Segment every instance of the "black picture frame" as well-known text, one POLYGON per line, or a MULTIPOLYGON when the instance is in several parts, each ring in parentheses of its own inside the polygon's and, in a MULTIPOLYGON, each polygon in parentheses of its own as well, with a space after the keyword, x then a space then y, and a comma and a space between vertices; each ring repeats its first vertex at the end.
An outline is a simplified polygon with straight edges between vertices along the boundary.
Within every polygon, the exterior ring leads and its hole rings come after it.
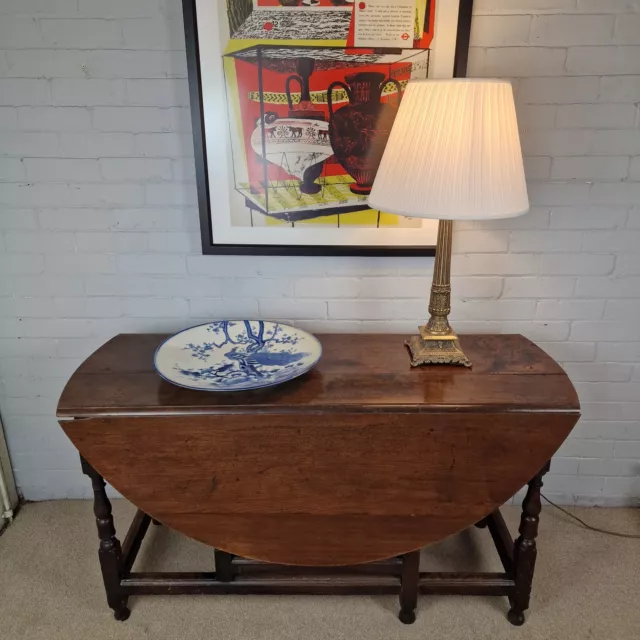
MULTIPOLYGON (((210 211, 210 199, 208 177, 208 164, 205 140, 205 129, 202 91, 199 38, 197 19, 196 0, 183 0, 183 12, 194 149, 195 167, 203 255, 269 255, 292 256, 366 256, 370 257, 385 256, 435 256, 435 246, 366 246, 288 245, 228 244, 215 244, 210 211)), ((460 0, 454 63, 454 77, 466 77, 473 7, 474 0, 460 0)))

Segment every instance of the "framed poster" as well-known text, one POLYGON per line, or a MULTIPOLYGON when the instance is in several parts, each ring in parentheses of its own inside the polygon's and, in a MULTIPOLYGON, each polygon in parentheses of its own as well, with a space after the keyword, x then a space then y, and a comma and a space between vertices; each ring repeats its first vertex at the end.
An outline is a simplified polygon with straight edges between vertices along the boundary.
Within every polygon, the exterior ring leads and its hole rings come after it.
POLYGON ((303 255, 433 255, 436 242, 437 221, 408 218, 370 209, 367 199, 406 84, 411 78, 448 77, 465 74, 470 32, 472 0, 183 0, 203 253, 303 255))

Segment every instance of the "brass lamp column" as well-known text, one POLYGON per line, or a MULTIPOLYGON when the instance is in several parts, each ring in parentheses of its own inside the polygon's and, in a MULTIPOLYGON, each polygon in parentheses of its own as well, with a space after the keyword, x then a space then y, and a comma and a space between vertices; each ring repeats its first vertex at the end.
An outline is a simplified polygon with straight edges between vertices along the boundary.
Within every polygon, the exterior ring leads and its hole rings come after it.
POLYGON ((429 308, 430 319, 420 330, 420 336, 412 336, 405 344, 411 349, 411 366, 449 364, 471 366, 448 320, 451 307, 451 260, 453 221, 516 217, 530 210, 512 88, 508 81, 480 79, 451 79, 447 80, 411 80, 407 85, 368 200, 371 208, 415 219, 439 219, 435 264, 429 308))
POLYGON ((420 327, 420 335, 412 337, 404 343, 409 347, 412 359, 411 363, 413 367, 428 364, 455 364, 470 367, 471 364, 462 351, 457 336, 450 326, 448 318, 451 308, 451 283, 450 279, 453 224, 451 220, 439 220, 435 265, 429 307, 430 318, 427 324, 420 327))

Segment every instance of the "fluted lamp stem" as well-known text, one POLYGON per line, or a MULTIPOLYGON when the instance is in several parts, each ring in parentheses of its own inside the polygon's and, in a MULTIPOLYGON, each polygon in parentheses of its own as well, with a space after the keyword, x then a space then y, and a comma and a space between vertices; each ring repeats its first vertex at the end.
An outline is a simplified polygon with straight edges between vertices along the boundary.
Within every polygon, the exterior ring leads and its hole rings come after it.
POLYGON ((471 364, 464 354, 460 346, 458 338, 449 323, 448 318, 451 308, 451 259, 453 222, 449 220, 439 220, 438 235, 435 261, 429 308, 430 318, 426 325, 420 327, 420 335, 411 337, 406 343, 411 352, 413 367, 428 364, 452 364, 470 367, 471 364))

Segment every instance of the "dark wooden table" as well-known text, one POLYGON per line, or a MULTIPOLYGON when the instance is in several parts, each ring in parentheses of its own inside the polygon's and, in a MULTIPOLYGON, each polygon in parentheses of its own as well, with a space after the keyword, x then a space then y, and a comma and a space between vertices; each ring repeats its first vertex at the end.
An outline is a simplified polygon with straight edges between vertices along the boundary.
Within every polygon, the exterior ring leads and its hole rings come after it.
POLYGON ((136 594, 235 593, 400 594, 402 622, 413 623, 418 594, 502 595, 511 599, 510 622, 522 625, 529 602, 535 561, 542 478, 549 461, 580 417, 576 392, 561 367, 522 335, 470 335, 459 338, 474 368, 443 366, 411 368, 401 335, 320 335, 324 357, 314 370, 293 382, 253 392, 213 393, 183 389, 162 380, 153 369, 153 352, 165 335, 120 335, 108 342, 81 365, 64 390, 58 406, 59 423, 80 452, 84 472, 92 479, 100 544, 99 555, 109 605, 119 620, 128 618, 127 597, 136 594), (215 573, 144 573, 131 570, 151 519, 215 548, 215 573), (419 572, 419 549, 475 524, 488 528, 500 555, 504 572, 476 574, 419 572), (140 509, 122 545, 117 540, 104 478, 140 509), (498 508, 528 482, 519 535, 514 543, 498 508))

